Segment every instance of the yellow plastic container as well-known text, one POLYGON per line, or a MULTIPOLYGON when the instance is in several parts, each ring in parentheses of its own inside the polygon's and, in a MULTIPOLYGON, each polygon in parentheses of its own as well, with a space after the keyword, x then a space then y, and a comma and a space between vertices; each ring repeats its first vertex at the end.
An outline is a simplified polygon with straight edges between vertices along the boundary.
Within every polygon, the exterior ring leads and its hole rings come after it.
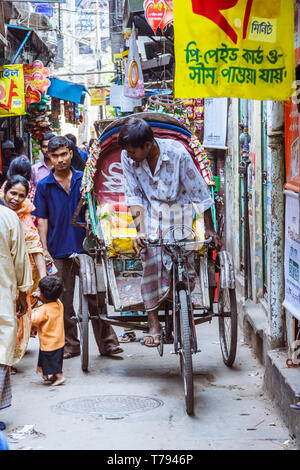
MULTIPOLYGON (((133 219, 130 212, 116 212, 109 203, 102 206, 98 215, 106 247, 107 247, 111 258, 119 254, 131 254, 135 253, 133 246, 133 240, 137 235, 137 231, 134 225, 133 219)), ((193 224, 193 227, 196 233, 198 240, 203 241, 205 237, 204 219, 203 215, 198 212, 196 204, 194 205, 196 214, 193 224)), ((204 245, 200 246, 200 252, 204 253, 204 245)))

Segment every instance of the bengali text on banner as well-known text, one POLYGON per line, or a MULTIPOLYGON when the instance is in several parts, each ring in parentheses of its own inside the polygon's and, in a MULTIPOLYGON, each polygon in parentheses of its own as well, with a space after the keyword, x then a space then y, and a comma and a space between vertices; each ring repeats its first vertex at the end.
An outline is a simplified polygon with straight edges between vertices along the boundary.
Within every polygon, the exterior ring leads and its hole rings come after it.
POLYGON ((175 59, 176 63, 175 82, 175 96, 179 98, 232 97, 262 100, 287 100, 292 95, 295 77, 294 26, 294 0, 213 0, 174 0, 175 59))
POLYGON ((23 65, 5 65, 0 67, 0 117, 9 116, 26 115, 25 108, 24 79, 23 65))

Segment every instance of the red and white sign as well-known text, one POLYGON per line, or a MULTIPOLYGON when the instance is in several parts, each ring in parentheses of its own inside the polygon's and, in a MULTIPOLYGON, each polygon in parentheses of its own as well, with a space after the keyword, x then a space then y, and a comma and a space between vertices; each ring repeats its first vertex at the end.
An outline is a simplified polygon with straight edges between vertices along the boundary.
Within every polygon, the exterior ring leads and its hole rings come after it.
POLYGON ((48 77, 50 73, 49 69, 45 67, 41 61, 37 60, 30 65, 26 64, 23 67, 24 72, 25 94, 25 103, 27 107, 32 103, 39 102, 42 96, 41 95, 46 93, 51 83, 48 77))
POLYGON ((144 0, 144 6, 145 16, 148 23, 154 32, 155 36, 157 34, 157 30, 160 29, 162 33, 166 26, 167 26, 173 22, 173 0, 144 0))

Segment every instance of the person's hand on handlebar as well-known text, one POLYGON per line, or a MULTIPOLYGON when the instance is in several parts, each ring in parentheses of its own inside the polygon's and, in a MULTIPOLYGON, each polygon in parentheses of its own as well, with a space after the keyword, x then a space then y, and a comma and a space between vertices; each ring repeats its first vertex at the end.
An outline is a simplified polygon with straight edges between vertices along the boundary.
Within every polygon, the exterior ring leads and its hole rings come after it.
POLYGON ((141 249, 145 247, 144 241, 147 237, 147 234, 145 233, 139 233, 135 239, 133 241, 133 247, 136 253, 139 254, 141 250, 141 249))
POLYGON ((222 250, 223 248, 223 244, 221 239, 217 233, 213 230, 209 229, 205 231, 205 238, 207 239, 211 237, 215 246, 216 251, 218 252, 222 250))

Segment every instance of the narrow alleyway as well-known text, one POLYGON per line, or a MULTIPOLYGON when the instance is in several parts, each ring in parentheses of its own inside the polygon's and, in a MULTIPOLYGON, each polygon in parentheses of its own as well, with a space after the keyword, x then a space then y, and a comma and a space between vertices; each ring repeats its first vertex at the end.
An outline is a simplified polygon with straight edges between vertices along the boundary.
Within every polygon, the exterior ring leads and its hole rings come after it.
POLYGON ((146 349, 137 342, 124 344, 125 351, 121 358, 112 359, 98 356, 92 335, 90 343, 90 371, 86 374, 82 372, 79 357, 65 361, 64 370, 67 381, 65 385, 56 388, 43 384, 40 377, 35 372, 38 350, 38 340, 32 339, 28 353, 18 365, 18 373, 12 377, 13 389, 13 408, 2 415, 8 417, 6 434, 12 449, 117 449, 200 449, 221 450, 229 449, 274 450, 295 449, 287 429, 280 419, 277 411, 262 390, 263 371, 251 349, 244 343, 240 333, 236 366, 231 370, 223 365, 219 344, 217 319, 210 325, 198 326, 199 343, 202 351, 194 359, 195 385, 195 417, 188 417, 184 410, 183 388, 179 373, 179 359, 171 353, 171 346, 167 346, 162 359, 155 349, 146 349), (26 433, 25 425, 33 425, 33 432, 26 433), (17 435, 12 433, 19 430, 24 431, 17 435), (145 405, 146 411, 140 411, 145 405))

